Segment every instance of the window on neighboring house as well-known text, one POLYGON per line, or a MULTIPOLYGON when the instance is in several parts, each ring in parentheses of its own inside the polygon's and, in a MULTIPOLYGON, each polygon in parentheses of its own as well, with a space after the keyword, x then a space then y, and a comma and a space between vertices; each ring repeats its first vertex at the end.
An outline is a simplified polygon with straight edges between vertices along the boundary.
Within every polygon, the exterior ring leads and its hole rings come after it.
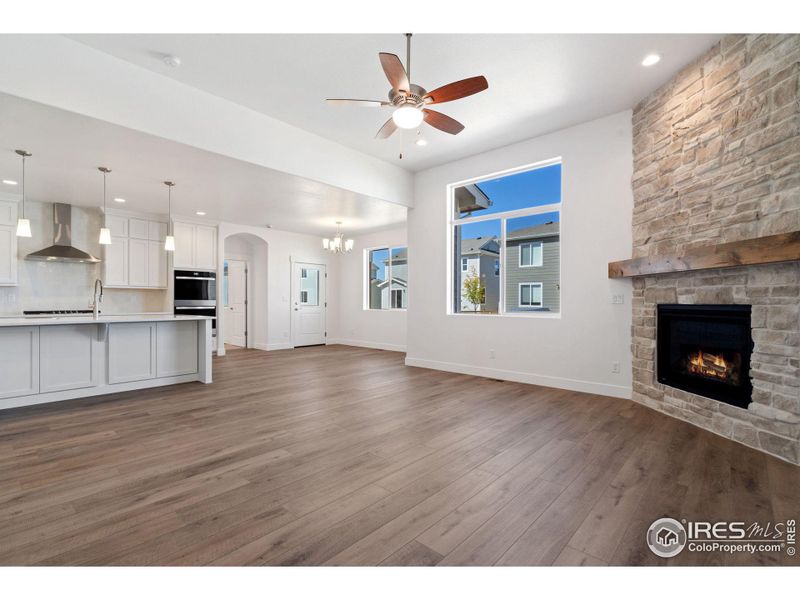
POLYGON ((366 278, 367 288, 365 309, 407 309, 408 260, 406 247, 394 247, 392 248, 379 248, 366 251, 366 265, 367 271, 366 278))
POLYGON ((300 300, 301 304, 307 304, 308 302, 308 291, 301 291, 300 294, 300 300))
POLYGON ((476 180, 472 183, 451 187, 451 222, 454 274, 451 280, 452 313, 506 314, 513 313, 560 313, 560 260, 561 164, 558 159, 505 175, 476 180), (529 282, 533 275, 537 281, 529 282))
POLYGON ((543 246, 542 242, 532 242, 530 243, 524 243, 519 245, 519 267, 541 267, 543 263, 543 246))
POLYGON ((519 283, 519 307, 542 307, 542 283, 519 283))

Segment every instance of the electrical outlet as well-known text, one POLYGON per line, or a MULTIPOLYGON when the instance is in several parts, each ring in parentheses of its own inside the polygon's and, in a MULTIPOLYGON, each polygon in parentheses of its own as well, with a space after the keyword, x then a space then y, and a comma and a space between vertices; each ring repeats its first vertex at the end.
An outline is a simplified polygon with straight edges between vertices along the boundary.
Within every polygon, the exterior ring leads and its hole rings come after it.
POLYGON ((622 294, 616 294, 611 296, 611 303, 614 304, 624 304, 624 295, 622 294))
POLYGON ((494 359, 495 357, 495 351, 492 349, 490 349, 489 352, 489 357, 490 359, 494 359))
POLYGON ((620 373, 620 364, 617 360, 616 361, 612 362, 611 372, 616 374, 620 373))

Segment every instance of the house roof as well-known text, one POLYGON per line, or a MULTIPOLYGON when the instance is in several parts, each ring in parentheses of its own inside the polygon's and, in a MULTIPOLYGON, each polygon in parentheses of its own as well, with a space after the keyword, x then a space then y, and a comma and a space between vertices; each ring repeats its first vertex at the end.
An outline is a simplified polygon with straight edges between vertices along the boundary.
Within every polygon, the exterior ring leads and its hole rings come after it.
MULTIPOLYGON (((403 287, 407 287, 407 281, 401 278, 393 276, 392 279, 392 283, 399 286, 403 287)), ((382 289, 388 285, 388 280, 383 280, 375 284, 376 288, 382 289)))
POLYGON ((462 239, 461 242, 461 255, 477 254, 481 252, 487 252, 493 254, 499 254, 499 245, 496 236, 491 236, 489 237, 481 237, 462 239))
POLYGON ((546 223, 513 231, 508 233, 507 238, 509 240, 531 239, 534 238, 547 237, 560 234, 560 222, 550 222, 546 223))

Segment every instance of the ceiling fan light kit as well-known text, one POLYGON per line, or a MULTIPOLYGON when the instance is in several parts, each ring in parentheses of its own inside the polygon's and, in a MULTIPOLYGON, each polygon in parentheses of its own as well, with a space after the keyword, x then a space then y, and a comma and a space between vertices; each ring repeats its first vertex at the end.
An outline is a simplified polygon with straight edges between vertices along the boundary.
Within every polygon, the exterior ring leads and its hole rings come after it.
POLYGON ((405 68, 396 54, 380 52, 379 56, 380 62, 386 76, 392 86, 388 95, 389 101, 345 99, 327 99, 328 103, 336 105, 352 105, 374 107, 395 107, 393 114, 377 132, 376 139, 387 139, 398 129, 414 129, 420 126, 423 121, 435 128, 455 136, 464 129, 464 125, 442 113, 425 108, 430 105, 452 101, 478 93, 488 88, 488 82, 484 76, 473 77, 448 84, 435 89, 430 92, 418 85, 411 83, 411 33, 406 35, 407 58, 405 68))

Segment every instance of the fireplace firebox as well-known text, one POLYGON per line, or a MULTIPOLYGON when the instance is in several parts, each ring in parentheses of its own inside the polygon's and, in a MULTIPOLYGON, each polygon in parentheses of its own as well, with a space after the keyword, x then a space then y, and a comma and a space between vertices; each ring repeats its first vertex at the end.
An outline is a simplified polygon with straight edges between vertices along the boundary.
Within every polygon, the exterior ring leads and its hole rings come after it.
POLYGON ((657 378, 660 383, 746 409, 751 400, 752 388, 749 372, 753 344, 751 332, 751 305, 695 305, 663 304, 657 306, 657 378))

